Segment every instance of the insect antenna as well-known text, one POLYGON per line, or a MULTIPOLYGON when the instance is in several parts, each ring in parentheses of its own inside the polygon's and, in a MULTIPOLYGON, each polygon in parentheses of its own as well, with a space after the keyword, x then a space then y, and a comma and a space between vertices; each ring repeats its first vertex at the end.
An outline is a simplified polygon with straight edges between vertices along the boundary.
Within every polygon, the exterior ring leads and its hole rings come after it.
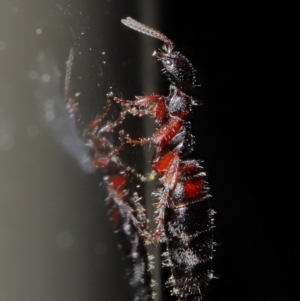
POLYGON ((121 22, 128 27, 132 29, 142 33, 149 36, 153 37, 162 41, 165 45, 170 46, 168 45, 173 45, 173 41, 171 40, 165 35, 159 31, 155 29, 145 25, 135 20, 130 17, 125 18, 127 19, 122 19, 121 22))
POLYGON ((74 53, 74 48, 71 48, 70 51, 68 59, 66 62, 66 69, 64 85, 64 100, 70 117, 74 120, 78 113, 78 105, 75 97, 70 97, 70 89, 73 63, 75 54, 74 53))
POLYGON ((65 76, 64 89, 64 93, 65 101, 68 97, 69 99, 69 94, 71 78, 71 74, 74 58, 74 49, 72 48, 71 47, 68 59, 66 63, 66 71, 65 76))

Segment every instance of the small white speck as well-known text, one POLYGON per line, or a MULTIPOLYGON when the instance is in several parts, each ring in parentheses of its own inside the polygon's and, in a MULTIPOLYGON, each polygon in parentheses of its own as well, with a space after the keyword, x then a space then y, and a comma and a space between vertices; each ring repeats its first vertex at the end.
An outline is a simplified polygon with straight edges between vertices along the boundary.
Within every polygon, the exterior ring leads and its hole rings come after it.
POLYGON ((80 96, 81 92, 76 92, 75 94, 75 98, 76 97, 80 96))
POLYGON ((140 185, 136 185, 136 188, 140 188, 140 185))
POLYGON ((84 35, 84 32, 82 32, 81 35, 84 35))
POLYGON ((39 133, 39 127, 37 125, 33 124, 29 125, 27 127, 27 134, 32 137, 37 136, 39 133))
POLYGON ((105 52, 103 50, 102 55, 105 55, 105 52))
POLYGON ((42 32, 43 31, 39 28, 37 29, 36 30, 36 34, 40 35, 42 32))
POLYGON ((38 75, 39 74, 35 71, 30 71, 28 75, 31 80, 33 80, 37 79, 38 75))
POLYGON ((0 51, 3 51, 6 47, 6 43, 5 42, 0 40, 0 51))
POLYGON ((58 234, 56 238, 56 242, 60 248, 65 249, 69 248, 72 245, 73 241, 73 235, 68 232, 62 232, 58 234))
POLYGON ((48 74, 44 74, 43 76, 42 74, 42 81, 47 82, 49 82, 51 78, 52 77, 48 74))
POLYGON ((106 64, 106 61, 103 61, 103 64, 106 64))

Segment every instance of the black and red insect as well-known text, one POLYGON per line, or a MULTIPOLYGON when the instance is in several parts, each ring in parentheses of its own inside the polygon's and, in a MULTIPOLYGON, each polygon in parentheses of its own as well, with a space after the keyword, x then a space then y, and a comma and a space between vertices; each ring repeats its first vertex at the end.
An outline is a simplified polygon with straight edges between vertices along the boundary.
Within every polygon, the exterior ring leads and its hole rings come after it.
MULTIPOLYGON (((152 240, 156 246, 161 242, 166 242, 167 250, 163 254, 163 266, 170 271, 170 276, 166 284, 174 298, 178 301, 201 301, 213 276, 212 262, 215 243, 213 239, 212 231, 214 226, 214 211, 210 208, 208 188, 204 172, 199 160, 195 159, 193 151, 195 143, 195 138, 192 133, 191 118, 192 108, 197 102, 186 93, 195 86, 195 70, 189 60, 178 51, 175 51, 175 45, 166 35, 129 17, 120 21, 124 24, 137 31, 160 40, 164 43, 161 50, 155 51, 154 56, 163 64, 163 72, 171 83, 168 96, 154 94, 141 96, 134 100, 126 100, 119 98, 112 93, 108 94, 108 103, 101 116, 94 119, 88 126, 84 132, 84 136, 90 148, 90 161, 97 168, 103 171, 108 194, 107 201, 110 206, 110 214, 116 229, 122 230, 130 245, 130 256, 133 266, 133 284, 136 288, 136 300, 149 300, 153 297, 149 258, 146 246, 152 240), (152 167, 158 178, 159 188, 153 194, 156 199, 157 226, 153 234, 149 232, 147 220, 138 198, 134 196, 134 192, 129 192, 128 184, 131 178, 137 175, 135 171, 124 163, 120 155, 122 149, 125 143, 131 146, 143 145, 147 143, 153 143, 155 150, 151 161, 152 167), (122 122, 126 122, 126 114, 154 116, 157 128, 151 137, 134 139, 122 130, 119 133, 119 146, 113 144, 109 137, 122 122), (122 109, 118 120, 101 125, 109 109, 111 98, 120 105, 122 109)), ((70 98, 65 98, 71 115, 76 115, 77 108, 76 103, 70 98)))
POLYGON ((157 126, 156 130, 152 137, 134 140, 127 134, 123 134, 123 139, 128 143, 134 145, 143 145, 150 142, 154 143, 155 149, 151 164, 159 179, 160 188, 154 194, 157 200, 157 227, 153 236, 156 241, 167 241, 167 250, 164 254, 164 266, 171 268, 171 276, 166 284, 171 287, 171 293, 180 300, 195 301, 202 300, 209 283, 213 277, 212 264, 213 253, 215 244, 212 235, 214 210, 210 209, 208 187, 205 178, 205 174, 199 160, 194 159, 193 150, 195 142, 194 137, 191 132, 191 121, 192 106, 196 104, 192 97, 186 94, 189 89, 195 87, 195 70, 189 60, 176 50, 174 44, 170 39, 160 32, 129 17, 122 20, 123 24, 135 30, 160 40, 164 43, 162 49, 152 54, 163 64, 163 71, 171 83, 169 95, 165 96, 155 94, 142 96, 133 101, 124 100, 114 96, 115 101, 123 106, 125 111, 140 115, 148 114, 154 115, 157 126))

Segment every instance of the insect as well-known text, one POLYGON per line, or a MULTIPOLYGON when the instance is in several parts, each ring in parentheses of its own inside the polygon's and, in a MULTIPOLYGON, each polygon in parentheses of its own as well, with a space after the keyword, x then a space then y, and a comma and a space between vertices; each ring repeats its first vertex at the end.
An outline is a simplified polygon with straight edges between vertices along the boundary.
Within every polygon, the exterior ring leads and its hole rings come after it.
POLYGON ((149 138, 132 139, 129 134, 121 133, 123 140, 132 145, 143 145, 150 142, 154 144, 155 150, 151 163, 154 171, 158 174, 160 187, 154 194, 157 200, 157 227, 153 235, 157 243, 166 241, 167 251, 163 254, 165 266, 171 269, 171 276, 166 284, 171 287, 171 294, 181 301, 197 301, 202 300, 209 283, 213 277, 212 262, 214 247, 212 232, 214 220, 213 216, 215 212, 210 208, 207 182, 205 180, 205 174, 199 160, 194 159, 192 153, 195 142, 191 129, 191 118, 192 106, 197 103, 185 93, 195 86, 195 70, 189 60, 178 51, 174 51, 175 45, 169 38, 157 30, 149 27, 129 17, 120 21, 132 29, 160 40, 163 42, 162 50, 155 51, 153 55, 162 63, 163 67, 162 71, 170 82, 170 91, 168 97, 156 94, 142 96, 133 101, 122 99, 114 96, 114 100, 123 106, 124 111, 141 116, 147 114, 154 115, 157 126, 155 133, 149 138))
MULTIPOLYGON (((138 97, 134 100, 126 100, 115 96, 112 92, 108 94, 107 104, 102 114, 94 119, 86 128, 83 135, 90 149, 90 160, 93 166, 101 170, 105 175, 103 179, 108 192, 107 202, 110 208, 110 215, 116 230, 123 232, 130 246, 129 257, 133 267, 132 278, 131 282, 136 289, 135 300, 150 301, 153 297, 151 268, 152 264, 147 252, 146 245, 153 241, 155 245, 166 242, 167 249, 163 254, 163 266, 170 271, 171 275, 166 283, 170 290, 170 294, 179 301, 202 301, 210 281, 214 278, 212 267, 212 262, 215 243, 213 239, 212 231, 214 226, 214 212, 210 207, 207 181, 205 179, 206 175, 199 160, 195 159, 193 151, 195 143, 195 139, 192 133, 191 116, 193 105, 197 104, 195 100, 187 94, 190 89, 196 86, 195 70, 188 59, 175 49, 174 43, 164 34, 129 17, 121 20, 123 24, 132 29, 162 41, 163 45, 161 50, 155 51, 153 55, 162 63, 163 67, 162 71, 170 82, 169 94, 165 96, 157 94, 146 95, 138 97), (156 199, 156 229, 151 233, 148 228, 148 222, 145 216, 144 209, 134 191, 130 191, 128 184, 133 177, 139 178, 137 172, 125 164, 121 157, 121 152, 125 144, 132 146, 142 146, 148 143, 153 143, 155 150, 151 162, 152 167, 158 178, 159 188, 153 194, 156 199), (115 133, 118 126, 126 122, 126 114, 154 116, 157 128, 151 137, 135 139, 123 130, 119 131, 119 145, 117 146, 111 141, 110 136, 115 133), (117 120, 113 122, 108 121, 103 124, 109 110, 112 99, 121 106, 121 112, 117 120)), ((74 99, 66 97, 66 103, 71 117, 75 116, 78 111, 77 105, 74 99)), ((70 72, 74 54, 71 49, 70 57, 67 64, 66 86, 70 80, 70 72)))
MULTIPOLYGON (((112 141, 112 135, 116 127, 123 122, 126 112, 121 112, 119 117, 113 122, 108 121, 102 124, 109 111, 111 104, 109 96, 107 102, 102 113, 90 122, 83 132, 83 136, 90 151, 90 163, 97 169, 101 170, 108 194, 106 201, 109 207, 109 214, 116 232, 121 232, 125 237, 128 245, 124 247, 128 251, 127 258, 131 264, 130 281, 135 290, 135 301, 149 301, 153 299, 153 283, 151 273, 152 265, 153 265, 146 248, 146 244, 150 243, 151 238, 149 233, 148 224, 144 211, 137 193, 131 192, 128 184, 132 177, 137 175, 135 170, 125 165, 121 159, 120 152, 124 143, 116 147, 112 141)), ((65 102, 71 118, 74 120, 79 111, 77 104, 74 98, 68 97, 72 66, 74 57, 74 50, 71 49, 67 65, 65 81, 65 102)))

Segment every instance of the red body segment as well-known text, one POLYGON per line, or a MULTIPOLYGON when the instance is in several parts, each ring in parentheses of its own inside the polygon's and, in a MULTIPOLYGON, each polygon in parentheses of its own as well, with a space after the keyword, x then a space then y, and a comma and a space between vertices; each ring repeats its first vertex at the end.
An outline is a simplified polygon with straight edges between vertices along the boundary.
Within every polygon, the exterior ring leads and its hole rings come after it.
POLYGON ((156 121, 156 122, 161 123, 165 117, 166 115, 166 108, 165 101, 164 97, 160 97, 157 103, 156 112, 156 117, 155 115, 156 121))
POLYGON ((183 124, 182 120, 178 120, 174 119, 176 120, 171 120, 161 126, 154 135, 153 138, 153 143, 159 148, 161 148, 167 145, 176 135, 180 130, 183 124))
POLYGON ((110 189, 118 190, 124 187, 126 183, 126 177, 121 175, 116 175, 109 177, 109 179, 107 181, 107 185, 108 185, 110 189))
POLYGON ((174 158, 176 155, 177 154, 173 152, 169 152, 163 156, 152 160, 152 166, 155 172, 159 174, 162 174, 168 170, 170 163, 174 158))
POLYGON ((184 197, 189 200, 194 200, 200 197, 203 191, 202 189, 203 187, 203 182, 201 178, 199 177, 195 177, 197 178, 192 178, 194 179, 184 181, 184 197))

